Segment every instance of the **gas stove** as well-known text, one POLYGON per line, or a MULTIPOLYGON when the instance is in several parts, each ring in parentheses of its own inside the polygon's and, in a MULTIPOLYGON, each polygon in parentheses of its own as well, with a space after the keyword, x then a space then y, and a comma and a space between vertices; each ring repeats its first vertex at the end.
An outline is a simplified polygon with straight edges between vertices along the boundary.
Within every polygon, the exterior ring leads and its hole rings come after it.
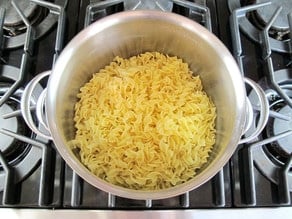
MULTIPOLYGON (((236 0, 223 1, 209 0, 187 1, 183 0, 157 1, 117 0, 69 0, 5 0, 0 2, 0 214, 16 218, 24 216, 35 217, 55 217, 70 216, 78 218, 96 215, 107 217, 147 217, 181 217, 222 215, 234 216, 241 210, 252 216, 264 213, 271 217, 284 216, 292 212, 292 122, 292 39, 292 6, 289 0, 278 1, 236 0), (220 38, 233 54, 244 76, 256 81, 266 94, 270 110, 267 124, 262 132, 250 142, 238 145, 237 150, 227 164, 210 180, 198 188, 176 197, 158 200, 133 200, 115 196, 104 192, 88 184, 67 166, 55 148, 54 143, 33 132, 31 128, 46 130, 45 125, 37 119, 36 104, 46 86, 46 80, 38 84, 32 92, 29 102, 29 118, 23 116, 22 110, 23 106, 22 98, 25 87, 36 75, 52 68, 64 46, 81 30, 95 21, 111 14, 126 10, 138 10, 140 9, 170 11, 187 17, 201 24, 220 38), (34 128, 26 124, 27 118, 34 122, 34 128)), ((244 137, 248 137, 255 132, 261 112, 257 96, 252 88, 246 86, 247 92, 254 114, 251 124, 244 137)))

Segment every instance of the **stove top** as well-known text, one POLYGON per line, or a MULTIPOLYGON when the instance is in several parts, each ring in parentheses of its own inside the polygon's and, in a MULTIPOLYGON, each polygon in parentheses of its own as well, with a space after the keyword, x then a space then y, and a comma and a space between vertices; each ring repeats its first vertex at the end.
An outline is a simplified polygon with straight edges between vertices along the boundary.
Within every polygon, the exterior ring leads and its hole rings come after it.
MULTIPOLYGON (((97 0, 46 0, 5 0, 0 2, 0 208, 7 209, 23 208, 36 209, 83 209, 106 210, 141 210, 156 211, 158 215, 162 210, 229 209, 263 207, 292 207, 292 150, 290 146, 292 141, 292 112, 291 108, 292 86, 291 50, 292 8, 288 1, 262 1, 232 0, 228 1, 204 0, 187 1, 183 0, 158 1, 114 0, 101 1, 97 0), (201 24, 218 36, 234 55, 244 76, 256 81, 266 94, 270 110, 268 122, 261 134, 251 142, 239 145, 231 159, 217 175, 197 189, 176 197, 158 200, 133 200, 115 196, 104 192, 88 184, 67 166, 56 150, 54 143, 33 132, 26 123, 21 112, 22 105, 21 101, 25 87, 34 77, 44 71, 51 69, 63 48, 79 31, 102 17, 125 10, 137 10, 142 9, 169 11, 183 15, 201 24)), ((36 117, 36 103, 46 85, 46 81, 39 82, 31 95, 28 108, 30 118, 40 131, 46 128, 36 117)), ((245 137, 255 132, 260 113, 258 99, 253 89, 247 87, 247 91, 254 115, 245 137)))

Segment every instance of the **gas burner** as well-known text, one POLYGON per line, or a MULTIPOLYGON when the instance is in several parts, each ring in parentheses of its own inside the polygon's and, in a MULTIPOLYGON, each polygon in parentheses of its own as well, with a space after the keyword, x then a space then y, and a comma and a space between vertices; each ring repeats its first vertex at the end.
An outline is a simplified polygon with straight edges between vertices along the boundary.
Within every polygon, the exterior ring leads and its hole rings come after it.
MULTIPOLYGON (((282 1, 275 0, 271 0, 269 1, 273 4, 266 6, 268 7, 263 7, 256 10, 257 14, 257 15, 265 25, 269 22, 269 18, 270 19, 272 14, 276 11, 278 7, 282 7, 282 11, 281 12, 274 22, 272 26, 275 29, 279 31, 287 31, 289 30, 289 26, 287 17, 289 12, 291 12, 292 8, 292 5, 290 0, 280 0, 282 1)), ((263 3, 267 1, 262 0, 257 0, 254 2, 259 3, 263 3)))
POLYGON ((280 12, 269 30, 269 41, 271 49, 275 51, 287 53, 292 53, 291 49, 289 46, 289 40, 290 42, 289 33, 290 33, 289 28, 288 15, 292 9, 291 0, 271 0, 267 1, 263 0, 248 0, 244 1, 238 0, 229 0, 228 4, 230 11, 233 11, 241 8, 245 14, 245 16, 239 16, 238 20, 240 28, 245 34, 255 42, 262 43, 262 35, 261 33, 276 12, 279 7, 281 7, 281 12, 280 12))
POLYGON ((150 0, 145 1, 137 0, 112 0, 110 1, 92 1, 87 7, 84 26, 86 27, 93 22, 99 19, 108 15, 126 10, 153 10, 166 11, 175 13, 180 14, 198 22, 205 26, 205 27, 211 31, 211 21, 210 12, 206 5, 206 0, 197 0, 193 1, 183 0, 166 0, 162 1, 150 0))
MULTIPOLYGON (((29 0, 17 0, 19 1, 14 1, 31 26, 35 28, 35 31, 33 40, 38 39, 47 33, 56 23, 58 21, 59 11, 58 11, 60 7, 66 7, 68 1, 64 0, 47 1, 29 0)), ((12 5, 11 0, 1 0, 0 4, 0 8, 3 8, 5 10, 4 17, 3 29, 4 35, 4 48, 16 48, 24 45, 26 36, 27 25, 18 14, 14 6, 12 5)))
MULTIPOLYGON (((25 32, 27 28, 24 22, 21 17, 20 17, 11 3, 11 0, 5 0, 0 3, 0 7, 4 8, 5 10, 5 16, 3 26, 4 31, 4 35, 7 37, 13 37, 21 34, 25 32)), ((24 15, 29 21, 32 26, 34 26, 40 23, 40 22, 46 14, 46 12, 44 12, 42 8, 35 4, 30 2, 29 0, 19 0, 21 1, 17 1, 17 5, 24 15)))
POLYGON ((125 11, 126 10, 130 10, 145 9, 156 10, 171 11, 172 9, 172 1, 168 0, 166 1, 161 1, 159 2, 155 0, 139 1, 141 0, 124 0, 125 11))
MULTIPOLYGON (((274 132, 274 135, 277 135, 281 133, 286 130, 291 130, 292 128, 292 120, 288 121, 287 120, 275 119, 273 128, 274 132)), ((285 154, 287 156, 291 156, 292 152, 292 148, 290 144, 291 144, 292 140, 292 135, 285 138, 282 138, 277 141, 279 145, 279 148, 281 148, 285 154)), ((286 105, 280 109, 279 112, 281 114, 289 116, 291 119, 292 117, 292 112, 291 108, 287 105, 286 105)), ((290 95, 290 98, 292 98, 292 95, 290 95)))
MULTIPOLYGON (((3 118, 3 114, 4 115, 11 113, 16 110, 19 105, 19 100, 21 96, 22 90, 17 90, 15 94, 9 98, 9 100, 5 102, 1 107, 0 105, 0 128, 3 129, 7 129, 16 133, 20 133, 23 134, 23 129, 22 125, 23 121, 21 121, 16 117, 7 118, 7 119, 3 118)), ((19 146, 20 146, 14 139, 8 136, 4 135, 0 133, 0 137, 1 141, 0 148, 1 151, 8 156, 12 154, 16 151, 17 151, 19 146)), ((6 93, 11 85, 10 84, 2 83, 0 81, 0 98, 2 97, 4 93, 6 93)))
MULTIPOLYGON (((271 104, 271 109, 281 114, 282 115, 286 116, 291 119, 290 120, 286 119, 275 118, 270 120, 267 126, 266 133, 267 131, 267 137, 271 137, 283 133, 288 130, 292 130, 292 109, 281 99, 279 99, 271 104)), ((292 148, 290 144, 291 141, 292 143, 292 135, 291 135, 284 138, 281 138, 267 146, 267 149, 269 153, 279 161, 285 163, 287 159, 291 156, 292 152, 292 148)), ((285 90, 285 92, 291 99, 292 97, 292 85, 291 85, 289 90, 285 90)))
MULTIPOLYGON (((40 160, 42 156, 42 150, 39 148, 26 143, 8 136, 0 133, 0 149, 4 155, 7 162, 16 172, 15 183, 19 182, 32 172, 35 167, 40 160)), ((30 131, 22 117, 17 115, 6 116, 20 109, 20 99, 24 89, 20 89, 16 90, 12 96, 5 102, 0 107, 0 129, 5 129, 18 134, 22 136, 27 136, 30 138, 38 140, 44 140, 30 131)), ((1 71, 0 80, 0 97, 8 90, 13 81, 17 80, 17 74, 19 73, 19 69, 12 66, 5 65, 0 67, 1 71)), ((1 164, 0 165, 0 191, 2 191, 4 187, 5 180, 6 174, 1 164)), ((34 105, 43 88, 39 85, 38 85, 34 92, 32 100, 34 105)))
MULTIPOLYGON (((270 108, 271 112, 270 117, 265 130, 259 138, 259 141, 268 139, 275 138, 272 142, 258 146, 252 148, 252 153, 253 159, 259 170, 269 179, 273 182, 277 184, 279 183, 279 174, 282 174, 284 166, 286 165, 290 158, 292 154, 291 142, 292 140, 292 135, 285 135, 285 137, 277 138, 277 136, 284 134, 288 131, 292 131, 292 110, 276 91, 270 88, 268 83, 266 79, 259 80, 259 85, 264 89, 270 104, 270 108)), ((292 69, 283 69, 275 72, 275 80, 279 85, 283 91, 292 99, 292 69)), ((252 104, 252 105, 256 106, 256 96, 253 91, 249 94, 249 98, 252 104)), ((253 124, 248 132, 253 132, 255 128, 253 124)), ((288 182, 292 182, 292 175, 288 174, 290 178, 288 182)), ((289 186, 290 191, 292 191, 292 183, 290 183, 289 186)))
MULTIPOLYGON (((289 31, 288 14, 292 9, 292 5, 290 0, 280 0, 282 1, 274 0, 269 0, 272 4, 265 7, 261 7, 256 10, 254 18, 255 20, 254 24, 258 25, 259 28, 263 29, 268 23, 271 18, 271 14, 272 16, 279 7, 282 7, 281 13, 278 15, 276 19, 273 23, 269 32, 270 36, 278 40, 283 40, 288 39, 289 31)), ((255 3, 263 3, 267 1, 261 0, 256 0, 255 3)))

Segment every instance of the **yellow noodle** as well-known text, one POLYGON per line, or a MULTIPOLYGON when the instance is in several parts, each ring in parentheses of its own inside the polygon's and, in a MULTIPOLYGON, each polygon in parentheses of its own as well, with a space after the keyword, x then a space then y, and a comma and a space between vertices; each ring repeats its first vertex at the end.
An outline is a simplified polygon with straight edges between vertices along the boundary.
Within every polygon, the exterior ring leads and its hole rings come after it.
POLYGON ((80 89, 79 99, 75 106, 75 124, 77 130, 75 140, 75 147, 80 149, 81 160, 86 167, 99 177, 109 182, 126 188, 148 190, 153 190, 171 187, 185 182, 194 177, 197 171, 207 160, 215 142, 215 124, 216 110, 214 105, 203 89, 199 76, 194 76, 187 64, 177 57, 172 57, 156 52, 149 52, 127 59, 117 57, 106 67, 93 75, 93 78, 80 89))

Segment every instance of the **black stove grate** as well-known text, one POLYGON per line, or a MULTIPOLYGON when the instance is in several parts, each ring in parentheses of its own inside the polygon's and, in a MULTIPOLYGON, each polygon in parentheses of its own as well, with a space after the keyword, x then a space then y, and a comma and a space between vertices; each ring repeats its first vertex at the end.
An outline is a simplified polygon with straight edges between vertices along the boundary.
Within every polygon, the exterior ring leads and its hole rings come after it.
MULTIPOLYGON (((265 145, 280 138, 291 135, 291 129, 274 137, 261 136, 252 144, 240 145, 229 163, 214 177, 197 189, 176 197, 160 200, 133 200, 115 196, 104 192, 90 185, 82 179, 69 167, 65 163, 56 150, 54 144, 32 134, 25 136, 1 128, 0 133, 26 143, 40 155, 34 168, 21 180, 15 180, 19 174, 18 170, 8 163, 5 153, 0 150, 0 176, 5 175, 3 184, 4 189, 0 193, 0 207, 19 208, 35 208, 90 209, 124 209, 128 210, 171 209, 226 208, 262 206, 291 206, 291 156, 285 159, 271 174, 277 175, 278 182, 271 182, 260 169, 262 165, 253 158, 259 155, 258 149, 263 149, 265 145)), ((28 27, 28 31, 24 35, 32 36, 32 40, 28 36, 25 41, 11 49, 9 40, 4 36, 3 29, 5 10, 0 7, 0 67, 0 82, 5 75, 4 70, 13 66, 19 73, 14 81, 19 81, 0 101, 6 102, 16 90, 23 88, 33 77, 41 72, 52 68, 53 64, 63 48, 63 42, 67 43, 79 31, 94 21, 110 14, 125 10, 129 5, 122 1, 114 0, 101 1, 97 0, 69 0, 59 0, 51 1, 31 0, 36 4, 50 12, 50 19, 56 21, 45 34, 42 27, 28 27)), ((229 1, 201 0, 191 1, 173 0, 170 7, 172 12, 180 14, 200 23, 214 33, 231 49, 231 35, 235 36, 234 43, 234 56, 238 61, 244 75, 259 82, 263 77, 267 81, 269 75, 277 75, 277 71, 282 68, 291 68, 291 52, 284 52, 292 42, 287 40, 276 43, 267 36, 264 30, 256 31, 253 36, 262 40, 250 39, 246 35, 242 21, 247 22, 245 18, 246 14, 245 10, 252 10, 251 5, 246 8, 242 8, 239 0, 229 1), (272 49, 278 44, 282 45, 279 50, 272 49), (229 34, 229 24, 234 24, 231 29, 229 34), (228 18, 232 16, 230 23, 228 18)), ((291 96, 277 92, 277 86, 282 89, 277 80, 272 88, 279 97, 290 100, 291 96)), ((2 115, 3 119, 15 117, 20 117, 20 110, 17 109, 11 113, 2 115)), ((29 108, 34 118, 35 100, 29 108)), ((280 116, 278 110, 269 114, 274 117, 280 116)), ((291 28, 291 14, 288 20, 291 28)), ((268 81, 272 82, 274 78, 270 77, 268 81)), ((45 85, 40 87, 41 91, 45 85)), ((288 117, 281 115, 284 119, 288 117)))
MULTIPOLYGON (((200 23, 204 26, 209 30, 212 31, 211 17, 209 8, 207 7, 205 3, 199 4, 195 2, 186 1, 182 0, 173 0, 169 1, 161 1, 167 3, 161 4, 159 3, 161 2, 155 1, 155 6, 154 10, 160 10, 167 11, 183 15, 195 21, 200 23)), ((142 8, 147 10, 147 2, 128 0, 111 0, 107 1, 99 1, 92 3, 88 4, 86 8, 84 27, 99 19, 112 14, 126 10, 134 10, 142 8)))
MULTIPOLYGON (((292 38, 282 41, 271 38, 269 34, 272 26, 281 12, 282 8, 278 6, 263 28, 257 29, 252 24, 248 18, 249 14, 256 10, 271 6, 272 2, 268 2, 257 4, 250 4, 241 8, 237 0, 227 2, 232 12, 230 19, 233 53, 241 69, 243 75, 249 75, 250 62, 249 57, 250 51, 245 50, 246 46, 245 40, 246 36, 254 42, 253 48, 257 48, 259 52, 255 53, 258 64, 252 66, 257 66, 260 77, 259 84, 264 90, 270 105, 270 109, 268 125, 261 135, 252 143, 242 146, 238 151, 233 158, 233 177, 235 181, 239 180, 239 186, 234 183, 233 191, 236 195, 234 201, 236 206, 291 206, 291 193, 292 189, 291 166, 292 153, 288 151, 284 158, 281 158, 284 153, 279 153, 275 157, 267 150, 269 148, 274 151, 278 149, 282 151, 287 151, 287 146, 281 150, 281 144, 275 143, 280 141, 284 144, 289 145, 292 133, 291 127, 285 125, 292 119, 291 114, 292 101, 291 98, 291 49, 290 45, 292 41, 292 38), (277 108, 273 107, 275 101, 282 102, 277 108), (277 123, 277 127, 275 129, 275 123, 277 123), (277 67, 277 71, 273 70, 277 67)), ((258 114, 258 109, 256 100, 254 100, 254 93, 252 92, 248 95, 257 114, 258 114)), ((292 30, 291 13, 287 15, 287 23, 289 23, 291 34, 292 30)), ((252 133, 255 129, 254 124, 248 132, 252 133)))
MULTIPOLYGON (((63 194, 62 190, 64 182, 63 178, 64 172, 64 163, 56 152, 53 145, 48 141, 37 135, 30 132, 26 134, 18 133, 1 126, 0 135, 13 139, 12 144, 17 141, 25 145, 26 155, 18 161, 15 165, 9 161, 5 151, 0 151, 0 171, 1 187, 0 198, 2 201, 0 206, 7 207, 38 207, 61 206, 62 202, 63 194)), ((57 21, 56 29, 47 41, 52 48, 51 61, 46 61, 48 66, 55 62, 63 46, 66 16, 65 18, 65 9, 61 5, 59 0, 54 3, 47 1, 33 0, 33 3, 45 9, 49 10, 49 14, 44 18, 45 28, 41 22, 38 27, 33 25, 23 14, 16 1, 11 0, 11 5, 21 18, 26 26, 26 32, 21 35, 23 46, 16 50, 12 50, 7 47, 11 41, 3 34, 3 28, 5 17, 5 8, 0 8, 1 43, 1 61, 3 65, 0 66, 0 79, 5 81, 8 80, 12 82, 10 87, 0 96, 0 107, 8 104, 9 99, 14 98, 15 93, 22 93, 25 85, 33 75, 31 74, 35 66, 35 60, 37 60, 41 46, 39 41, 41 34, 45 34, 43 31, 51 28, 54 20, 57 21)), ((1 115, 3 121, 15 118, 25 126, 26 125, 22 118, 19 98, 18 104, 13 111, 1 115)), ((31 105, 28 110, 34 120, 35 105, 38 97, 43 89, 41 85, 37 85, 30 101, 31 105)), ((62 5, 66 6, 68 2, 64 1, 62 5)), ((37 127, 42 129, 42 125, 38 124, 37 127)), ((48 51, 43 52, 44 57, 48 51)), ((15 145, 10 146, 15 148, 15 145)), ((48 59, 48 53, 46 58, 48 59)))
POLYGON ((176 197, 159 200, 136 200, 128 199, 112 195, 95 188, 87 183, 68 167, 66 167, 66 178, 64 194, 64 207, 67 208, 109 209, 163 209, 184 209, 207 208, 212 208, 231 207, 231 194, 229 184, 226 186, 226 180, 229 179, 229 164, 212 179, 197 189, 176 197))

